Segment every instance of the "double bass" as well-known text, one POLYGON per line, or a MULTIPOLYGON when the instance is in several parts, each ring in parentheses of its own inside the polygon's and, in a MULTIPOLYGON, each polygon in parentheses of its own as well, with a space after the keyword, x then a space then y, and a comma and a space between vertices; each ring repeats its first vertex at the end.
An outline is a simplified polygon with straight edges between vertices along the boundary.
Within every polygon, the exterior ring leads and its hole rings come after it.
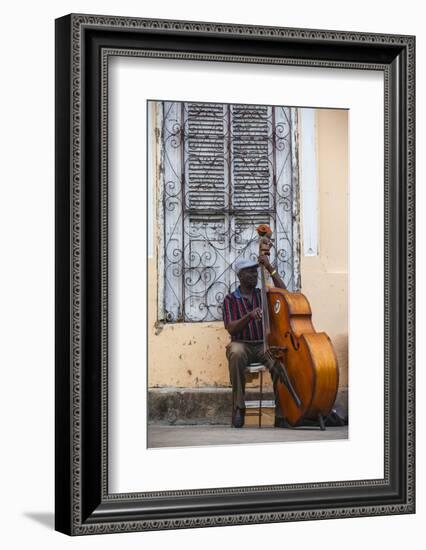
MULTIPOLYGON (((285 289, 266 286, 265 268, 261 265, 262 318, 265 352, 274 359, 280 374, 276 387, 282 415, 292 427, 300 426, 307 420, 318 422, 321 429, 325 429, 325 417, 330 413, 336 398, 339 379, 339 372, 336 356, 330 339, 325 332, 316 332, 312 323, 312 311, 307 299, 301 292, 291 292, 285 289)), ((262 224, 256 228, 259 235, 259 255, 270 255, 272 231, 268 225, 262 224)))

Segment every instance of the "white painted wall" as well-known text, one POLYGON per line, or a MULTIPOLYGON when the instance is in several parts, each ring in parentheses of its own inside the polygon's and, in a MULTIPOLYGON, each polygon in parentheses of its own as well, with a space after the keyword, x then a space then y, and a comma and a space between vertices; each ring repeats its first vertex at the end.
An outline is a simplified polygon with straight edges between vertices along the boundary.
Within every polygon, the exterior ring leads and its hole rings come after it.
POLYGON ((299 123, 300 147, 299 151, 300 175, 300 187, 302 219, 301 218, 302 232, 302 252, 303 256, 317 256, 319 252, 318 247, 318 236, 320 232, 318 214, 318 181, 317 166, 316 111, 312 109, 299 109, 299 117, 300 115, 299 123))
MULTIPOLYGON (((421 2, 408 0, 403 4, 394 0, 375 2, 364 0, 352 3, 329 0, 319 3, 312 0, 301 0, 291 3, 217 0, 213 2, 158 0, 154 2, 87 0, 84 4, 65 0, 48 3, 8 3, 3 7, 1 108, 2 194, 0 204, 0 232, 2 239, 1 302, 1 359, 2 373, 0 402, 2 446, 0 475, 2 492, 0 542, 5 549, 38 548, 59 550, 65 548, 115 549, 164 547, 213 549, 238 544, 247 549, 270 545, 306 548, 313 544, 319 550, 341 545, 347 550, 376 546, 389 550, 420 547, 419 541, 424 538, 426 477, 423 465, 425 461, 425 371, 422 367, 425 355, 425 338, 419 338, 417 383, 418 395, 418 515, 190 530, 137 534, 97 536, 71 540, 53 531, 53 371, 53 307, 54 240, 53 233, 54 52, 53 48, 54 18, 73 11, 126 15, 362 31, 417 34, 417 98, 424 98, 426 91, 426 33, 421 2)), ((425 217, 418 215, 418 334, 425 334, 425 293, 421 281, 425 280, 425 217)), ((425 151, 425 103, 420 99, 417 112, 418 152, 425 151)), ((425 159, 419 154, 417 177, 419 182, 425 181, 425 159)), ((425 186, 419 184, 417 198, 419 213, 425 204, 425 186)))

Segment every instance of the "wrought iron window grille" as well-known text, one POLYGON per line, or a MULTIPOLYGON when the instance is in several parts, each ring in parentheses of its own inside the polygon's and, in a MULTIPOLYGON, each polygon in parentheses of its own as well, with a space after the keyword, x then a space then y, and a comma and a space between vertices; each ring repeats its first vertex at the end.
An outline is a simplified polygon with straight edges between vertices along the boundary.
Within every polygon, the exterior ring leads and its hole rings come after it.
POLYGON ((260 223, 268 223, 274 231, 274 245, 271 252, 271 257, 289 290, 300 289, 299 189, 297 139, 297 109, 278 106, 172 102, 156 102, 157 120, 160 127, 161 162, 158 209, 160 235, 158 251, 159 274, 158 319, 167 322, 195 322, 220 320, 222 316, 222 303, 226 294, 236 288, 238 281, 232 265, 239 257, 257 258, 257 241, 256 226, 260 223))

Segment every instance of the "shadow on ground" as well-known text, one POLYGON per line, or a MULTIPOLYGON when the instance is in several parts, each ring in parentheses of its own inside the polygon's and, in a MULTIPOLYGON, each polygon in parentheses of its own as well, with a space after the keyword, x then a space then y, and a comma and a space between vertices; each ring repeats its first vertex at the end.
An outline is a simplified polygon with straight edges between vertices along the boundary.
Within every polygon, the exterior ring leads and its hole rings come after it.
POLYGON ((25 511, 24 516, 31 519, 40 524, 52 530, 54 529, 54 514, 51 512, 26 512, 25 511))

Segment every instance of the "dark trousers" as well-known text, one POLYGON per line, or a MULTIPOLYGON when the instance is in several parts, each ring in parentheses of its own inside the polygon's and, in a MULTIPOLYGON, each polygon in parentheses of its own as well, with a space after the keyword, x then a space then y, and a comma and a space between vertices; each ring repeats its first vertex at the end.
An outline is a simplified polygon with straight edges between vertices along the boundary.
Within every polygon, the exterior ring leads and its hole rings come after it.
MULTIPOLYGON (((274 365, 274 360, 264 355, 263 347, 263 343, 235 341, 231 341, 226 347, 226 355, 228 360, 228 364, 233 394, 233 401, 235 406, 242 409, 245 408, 245 368, 251 363, 257 362, 262 363, 269 369, 274 365)), ((275 396, 275 416, 280 419, 283 416, 279 405, 277 389, 276 391, 277 379, 275 368, 271 373, 275 396)))

